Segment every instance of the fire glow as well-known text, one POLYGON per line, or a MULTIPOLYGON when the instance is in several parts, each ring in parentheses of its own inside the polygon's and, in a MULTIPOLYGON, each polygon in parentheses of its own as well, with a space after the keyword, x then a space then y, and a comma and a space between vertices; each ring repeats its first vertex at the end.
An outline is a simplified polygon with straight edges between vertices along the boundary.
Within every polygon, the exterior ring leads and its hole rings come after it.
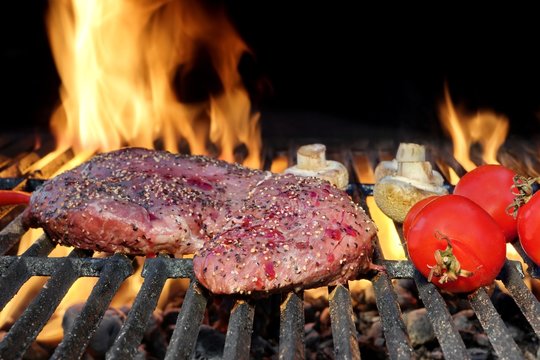
POLYGON ((259 114, 252 112, 250 100, 237 69, 241 56, 250 51, 226 17, 224 10, 204 8, 201 2, 191 0, 143 2, 124 0, 112 1, 52 0, 48 15, 48 29, 51 46, 62 84, 60 91, 62 103, 52 117, 51 124, 59 149, 73 148, 76 153, 83 151, 105 151, 117 149, 123 146, 139 146, 153 148, 156 141, 160 141, 166 150, 178 152, 179 140, 186 140, 192 154, 208 154, 207 144, 211 141, 220 151, 219 157, 234 162, 234 149, 243 143, 248 152, 244 164, 257 169, 260 165, 260 147, 259 114), (218 77, 221 90, 200 101, 186 103, 178 100, 182 78, 193 69, 202 53, 209 54, 211 65, 218 77))
MULTIPOLYGON (((505 116, 497 114, 491 111, 478 111, 475 115, 470 115, 463 111, 459 111, 453 103, 447 86, 445 86, 444 101, 439 109, 441 123, 444 129, 450 134, 453 144, 453 153, 455 158, 463 167, 467 171, 472 171, 477 165, 470 159, 470 153, 472 145, 476 143, 480 143, 483 151, 482 156, 483 162, 487 164, 498 164, 497 157, 498 150, 504 142, 508 133, 509 127, 509 120, 505 116)), ((457 179, 451 179, 452 184, 456 183, 457 179)))

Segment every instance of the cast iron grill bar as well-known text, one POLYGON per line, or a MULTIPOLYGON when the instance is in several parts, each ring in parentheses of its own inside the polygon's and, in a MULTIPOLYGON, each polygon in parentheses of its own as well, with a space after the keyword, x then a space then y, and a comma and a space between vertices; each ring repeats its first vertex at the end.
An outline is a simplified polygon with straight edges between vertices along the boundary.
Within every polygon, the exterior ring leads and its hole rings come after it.
MULTIPOLYGON (((0 359, 17 359, 21 358, 43 328, 73 283, 78 277, 77 271, 73 266, 69 259, 65 259, 64 265, 55 272, 40 292, 36 299, 32 301, 30 305, 12 327, 0 344, 0 359)), ((83 257, 88 255, 88 251, 76 249, 70 253, 69 257, 83 257)))
POLYGON ((303 359, 305 351, 304 334, 304 326, 305 322, 303 300, 303 292, 298 293, 294 292, 287 293, 289 294, 284 294, 285 298, 280 307, 280 325, 279 348, 279 360, 299 359, 303 359))
POLYGON ((238 300, 235 304, 232 310, 228 325, 226 339, 223 356, 222 360, 247 360, 250 358, 251 336, 252 332, 255 307, 251 304, 242 300, 238 300))
POLYGON ((443 298, 436 287, 431 283, 419 272, 415 269, 414 276, 414 280, 419 292, 419 296, 427 310, 427 314, 436 336, 446 359, 468 359, 470 358, 465 346, 464 342, 455 326, 449 311, 443 298))
MULTIPOLYGON (((393 359, 411 359, 413 356, 413 351, 403 319, 401 310, 393 287, 391 278, 399 278, 412 277, 414 273, 414 269, 409 262, 401 261, 387 261, 382 259, 380 247, 376 246, 374 250, 373 262, 381 264, 386 268, 387 273, 380 272, 375 277, 371 279, 375 295, 377 307, 381 316, 381 322, 389 356, 393 359)), ((354 178, 354 182, 359 185, 353 187, 352 197, 355 202, 360 204, 368 213, 369 209, 366 202, 366 194, 365 189, 360 186, 358 169, 354 168, 352 154, 349 150, 345 156, 352 171, 350 173, 354 178)), ((374 243, 379 244, 378 237, 374 243)))
POLYGON ((32 271, 35 267, 28 264, 27 260, 35 257, 38 262, 42 262, 44 256, 48 255, 53 250, 55 246, 45 233, 39 238, 19 257, 6 257, 4 256, 0 258, 0 269, 2 269, 2 275, 0 278, 0 302, 0 310, 4 308, 6 304, 10 301, 24 283, 32 276, 33 276, 32 271), (5 260, 14 260, 8 262, 5 260))
POLYGON ((514 300, 531 326, 537 337, 540 338, 540 303, 527 287, 523 280, 524 276, 520 262, 507 260, 501 272, 498 277, 503 283, 512 296, 514 300))
POLYGON ((383 273, 379 273, 372 280, 375 293, 377 307, 381 316, 381 322, 383 329, 389 356, 392 359, 411 359, 413 352, 402 316, 401 310, 389 276, 383 273))
POLYGON ((204 293, 204 291, 196 282, 192 280, 179 313, 175 328, 173 332, 165 358, 165 360, 181 359, 190 360, 195 347, 200 325, 202 322, 207 302, 207 298, 204 293))
POLYGON ((124 255, 119 254, 115 254, 103 266, 98 282, 94 287, 87 301, 71 329, 67 330, 63 339, 55 351, 51 359, 79 359, 83 356, 84 352, 98 327, 114 295, 116 294, 122 283, 133 272, 132 261, 124 255))
POLYGON ((24 234, 25 230, 22 224, 22 215, 18 215, 14 220, 10 222, 7 226, 0 231, 0 255, 3 255, 7 252, 19 241, 23 234, 24 234))
POLYGON ((143 273, 144 281, 132 307, 129 312, 128 317, 113 345, 107 354, 106 359, 133 359, 137 353, 137 349, 144 335, 144 332, 156 306, 164 285, 168 277, 167 268, 164 262, 160 261, 162 256, 160 255, 152 262, 144 266, 143 273))
POLYGON ((468 296, 470 303, 489 339, 492 346, 499 358, 504 360, 523 359, 522 353, 513 339, 504 323, 492 304, 490 299, 484 288, 480 288, 472 294, 468 296))
POLYGON ((360 354, 358 342, 358 337, 354 319, 355 315, 353 311, 351 297, 349 290, 342 285, 337 285, 331 292, 329 296, 329 303, 334 351, 336 359, 360 359, 360 354))

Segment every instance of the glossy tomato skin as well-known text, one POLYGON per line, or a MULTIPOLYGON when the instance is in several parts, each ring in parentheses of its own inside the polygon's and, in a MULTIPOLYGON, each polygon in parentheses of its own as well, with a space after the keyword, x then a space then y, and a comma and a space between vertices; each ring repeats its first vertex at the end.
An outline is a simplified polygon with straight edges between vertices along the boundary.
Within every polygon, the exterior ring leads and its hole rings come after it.
POLYGON ((515 172, 501 165, 482 165, 464 175, 455 186, 453 194, 464 196, 472 200, 489 213, 501 228, 505 235, 507 243, 513 241, 517 235, 517 223, 515 218, 506 211, 507 207, 512 203, 516 195, 512 188, 515 172))
POLYGON ((528 202, 518 210, 517 224, 519 240, 523 249, 535 264, 540 266, 540 193, 535 193, 528 202))
POLYGON ((437 198, 427 204, 417 215, 411 224, 406 237, 408 253, 414 265, 427 279, 430 274, 430 266, 436 265, 435 256, 436 250, 446 250, 448 242, 445 238, 450 239, 453 252, 462 269, 473 272, 470 277, 459 276, 457 280, 444 283, 440 283, 440 277, 434 276, 431 281, 439 287, 445 290, 458 293, 471 292, 482 286, 491 284, 500 271, 505 261, 506 243, 504 234, 489 214, 470 199, 458 195, 445 195, 437 198))
POLYGON ((404 221, 402 226, 403 232, 403 236, 406 237, 410 227, 412 223, 420 211, 428 204, 434 200, 438 198, 438 196, 431 196, 421 200, 411 207, 411 208, 407 214, 404 221))

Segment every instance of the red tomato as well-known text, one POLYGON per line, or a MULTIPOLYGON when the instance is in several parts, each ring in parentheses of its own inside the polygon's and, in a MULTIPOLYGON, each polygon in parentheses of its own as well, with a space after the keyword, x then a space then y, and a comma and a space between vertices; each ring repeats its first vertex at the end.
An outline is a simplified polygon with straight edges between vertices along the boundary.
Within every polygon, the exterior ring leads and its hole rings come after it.
POLYGON ((534 263, 540 266, 540 193, 535 193, 528 202, 519 209, 517 220, 517 228, 521 245, 524 250, 534 263))
POLYGON ((417 202, 408 212, 403 223, 402 228, 404 237, 407 237, 407 234, 410 227, 412 223, 420 211, 428 204, 432 201, 438 198, 438 196, 430 196, 417 202))
POLYGON ((417 215, 407 231, 406 242, 410 258, 419 271, 437 286, 451 292, 470 292, 482 286, 491 284, 501 269, 505 261, 506 249, 505 236, 493 219, 479 206, 467 198, 457 195, 444 195, 436 198, 423 207, 417 215))
POLYGON ((517 225, 516 220, 512 215, 507 213, 506 208, 512 204, 516 194, 512 187, 514 180, 515 172, 501 165, 482 165, 464 175, 459 181, 456 186, 453 193, 457 195, 462 195, 472 200, 489 213, 501 228, 505 235, 507 242, 513 241, 517 234, 517 225))

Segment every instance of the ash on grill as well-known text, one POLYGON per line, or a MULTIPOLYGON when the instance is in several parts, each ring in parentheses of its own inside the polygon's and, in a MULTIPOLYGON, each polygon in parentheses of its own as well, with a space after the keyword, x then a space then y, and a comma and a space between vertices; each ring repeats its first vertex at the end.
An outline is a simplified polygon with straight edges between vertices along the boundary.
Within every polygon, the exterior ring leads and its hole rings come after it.
MULTIPOLYGON (((49 282, 18 320, 0 331, 0 358, 7 359, 22 357, 68 359, 89 356, 96 358, 212 358, 235 359, 260 358, 306 359, 357 358, 407 358, 486 359, 496 357, 504 359, 534 358, 539 356, 540 316, 538 270, 514 243, 527 264, 532 291, 527 288, 520 263, 508 260, 499 278, 508 291, 502 292, 497 285, 481 289, 467 296, 442 294, 415 270, 408 261, 385 260, 377 248, 375 262, 387 267, 387 273, 368 274, 369 285, 351 293, 345 286, 329 287, 327 298, 300 293, 278 294, 262 300, 213 296, 192 281, 185 293, 179 293, 161 310, 156 309, 157 300, 168 278, 193 278, 191 260, 160 256, 145 261, 142 274, 144 282, 133 305, 117 309, 109 308, 110 302, 122 282, 134 272, 134 260, 120 254, 104 258, 92 258, 89 252, 76 249, 66 258, 46 258, 56 245, 43 235, 22 256, 14 256, 16 245, 23 231, 20 225, 20 207, 1 209, 0 255, 0 304, 2 309, 26 280, 33 276, 50 276, 49 282), (35 339, 74 281, 85 276, 97 277, 98 281, 86 303, 72 306, 64 316, 64 339, 56 348, 37 343, 35 339)), ((361 163, 371 166, 395 151, 398 142, 367 142, 333 147, 329 157, 347 164, 353 177, 349 192, 366 210, 366 197, 370 195, 371 185, 359 182, 361 163)), ((60 154, 37 172, 31 165, 42 156, 27 148, 19 155, 4 158, 0 168, 0 187, 31 190, 41 183, 36 177, 46 178, 73 156, 70 152, 60 154)), ((448 146, 432 146, 433 161, 444 175, 448 164, 458 175, 465 172, 448 154, 448 146)), ((539 168, 532 160, 520 161, 512 151, 503 151, 501 158, 504 164, 526 173, 539 168)), ((268 148, 265 154, 266 169, 280 152, 268 148)), ((292 160, 296 146, 290 145, 281 154, 292 160)))

